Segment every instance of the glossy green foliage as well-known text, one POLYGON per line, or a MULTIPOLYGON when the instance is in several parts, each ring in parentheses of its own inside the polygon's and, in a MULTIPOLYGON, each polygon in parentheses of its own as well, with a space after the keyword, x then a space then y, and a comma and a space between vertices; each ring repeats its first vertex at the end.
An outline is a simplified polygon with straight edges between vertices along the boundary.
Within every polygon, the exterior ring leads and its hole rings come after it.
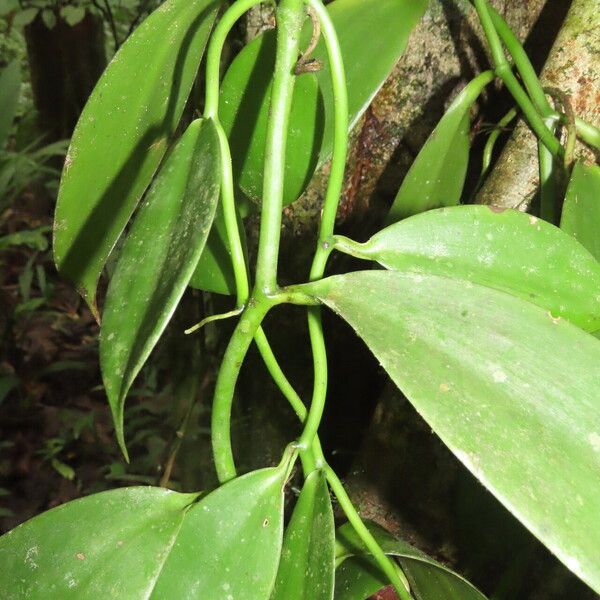
POLYGON ((17 110, 20 93, 21 83, 21 73, 19 63, 15 60, 7 65, 0 74, 0 150, 3 149, 11 129, 14 118, 17 110))
POLYGON ((38 600, 50 598, 92 600, 105 597, 117 600, 234 598, 244 600, 268 600, 275 577, 283 530, 283 487, 287 470, 284 464, 276 468, 257 471, 235 480, 198 500, 199 494, 179 494, 159 488, 127 488, 99 494, 69 503, 38 516, 0 538, 0 597, 7 600, 38 600))
POLYGON ((0 597, 12 600, 59 598, 83 600, 104 597, 137 599, 148 597, 160 572, 178 531, 182 525, 186 512, 197 498, 197 494, 180 494, 157 488, 126 488, 94 495, 60 506, 29 521, 0 538, 0 597))
POLYGON ((493 80, 493 75, 485 73, 474 80, 457 96, 424 145, 404 179, 387 217, 388 224, 433 208, 456 205, 460 203, 469 160, 470 109, 486 84, 493 80))
POLYGON ((545 310, 499 290, 438 275, 375 271, 338 276, 301 287, 304 291, 315 295, 354 327, 405 395, 462 463, 528 528, 574 572, 596 590, 600 592, 600 565, 596 557, 600 542, 600 493, 597 480, 600 451, 600 406, 597 400, 600 383, 600 341, 564 320, 555 319, 545 310))
MULTIPOLYGON (((385 80, 405 48, 411 31, 423 14, 427 5, 426 0, 336 0, 327 6, 338 35, 347 76, 350 117, 350 125, 353 127, 385 80)), ((270 92, 270 79, 273 71, 275 40, 274 32, 267 32, 245 47, 232 64, 222 84, 220 116, 230 139, 234 160, 234 168, 238 183, 248 197, 259 203, 262 192, 262 177, 264 158, 264 144, 270 92)), ((321 61, 324 68, 316 73, 304 73, 297 79, 289 130, 284 201, 287 205, 298 198, 317 167, 328 159, 332 150, 333 120, 333 103, 329 69, 325 45, 322 38, 311 57, 321 61)), ((309 21, 305 28, 302 47, 307 47, 311 36, 311 25, 309 21)))
MULTIPOLYGON (((386 554, 397 559, 410 585, 412 596, 417 600, 485 600, 485 597, 475 587, 462 577, 404 541, 396 538, 376 524, 367 523, 369 529, 386 554)), ((337 533, 338 551, 338 562, 343 560, 336 570, 336 587, 335 596, 336 600, 363 600, 387 585, 387 580, 373 559, 366 551, 360 540, 350 525, 346 524, 339 528, 337 533)))
POLYGON ((164 566, 153 597, 168 600, 175 598, 187 598, 200 600, 232 597, 237 600, 268 600, 274 584, 282 544, 283 526, 284 485, 287 472, 287 464, 283 463, 278 467, 254 472, 229 482, 206 497, 188 514, 164 566))
POLYGON ((572 235, 600 261, 600 167, 596 165, 587 165, 583 163, 576 163, 573 171, 564 202, 560 227, 566 232, 572 235))
POLYGON ((513 210, 505 210, 484 206, 460 206, 430 211, 410 218, 383 229, 364 244, 357 245, 354 255, 375 260, 388 269, 441 275, 465 280, 508 292, 548 310, 555 317, 565 318, 590 332, 600 329, 600 264, 578 243, 559 229, 535 217, 513 210))
POLYGON ((114 58, 101 78, 87 104, 75 130, 65 164, 55 216, 54 255, 58 269, 75 284, 86 301, 95 310, 96 285, 107 258, 130 218, 140 198, 152 179, 178 123, 195 77, 219 4, 218 0, 166 0, 128 39, 114 58))
POLYGON ((271 600, 329 600, 333 599, 334 585, 335 533, 332 507, 328 488, 324 474, 320 471, 314 471, 307 478, 285 533, 283 548, 275 588, 271 600))
MULTIPOLYGON (((221 204, 219 204, 205 250, 202 254, 189 285, 194 288, 221 294, 235 294, 236 290, 235 278, 231 258, 224 217, 221 204)), ((244 236, 244 228, 240 218, 238 221, 240 234, 244 236)))
POLYGON ((127 392, 168 323, 186 288, 206 243, 219 199, 220 169, 220 153, 217 134, 213 122, 197 120, 192 123, 167 157, 137 215, 121 251, 115 271, 109 285, 101 330, 100 356, 103 378, 121 447, 126 454, 123 432, 123 409, 127 392))

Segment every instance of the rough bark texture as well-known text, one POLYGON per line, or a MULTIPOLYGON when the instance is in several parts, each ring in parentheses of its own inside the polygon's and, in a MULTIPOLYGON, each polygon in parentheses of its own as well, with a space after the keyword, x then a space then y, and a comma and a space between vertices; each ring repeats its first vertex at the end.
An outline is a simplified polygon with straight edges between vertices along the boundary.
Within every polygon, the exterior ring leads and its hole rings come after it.
POLYGON ((49 30, 39 14, 32 23, 25 28, 25 34, 35 106, 38 112, 40 127, 47 135, 46 141, 52 141, 69 137, 90 94, 106 65, 103 24, 102 19, 88 12, 83 20, 72 27, 60 18, 55 27, 49 30))
MULTIPOLYGON (((568 15, 541 74, 541 80, 544 86, 557 88, 568 94, 575 114, 600 127, 600 30, 600 13, 597 0, 574 0, 568 15)), ((477 202, 484 204, 495 204, 506 207, 527 210, 538 191, 539 181, 536 139, 524 122, 520 122, 505 147, 485 185, 478 195, 477 202)), ((578 144, 576 156, 586 159, 593 156, 583 144, 578 144)))

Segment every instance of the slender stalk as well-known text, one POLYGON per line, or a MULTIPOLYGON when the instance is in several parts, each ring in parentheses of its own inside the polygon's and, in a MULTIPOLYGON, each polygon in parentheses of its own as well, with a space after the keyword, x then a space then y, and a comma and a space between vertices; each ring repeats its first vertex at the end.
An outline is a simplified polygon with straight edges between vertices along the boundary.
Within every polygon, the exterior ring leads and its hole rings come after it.
POLYGON ((480 188, 489 170, 492 161, 494 148, 499 137, 504 130, 517 116, 517 110, 513 107, 502 117, 488 137, 483 152, 481 174, 477 185, 476 190, 480 188))
MULTIPOLYGON (((262 356, 270 375, 291 406, 301 422, 305 421, 307 413, 306 407, 283 372, 268 342, 263 330, 259 328, 256 333, 255 338, 255 342, 262 356)), ((300 449, 299 454, 305 476, 317 468, 316 462, 312 448, 300 449)))
MULTIPOLYGON (((315 436, 312 444, 305 455, 302 466, 306 465, 309 470, 304 469, 306 474, 317 468, 323 470, 334 494, 338 500, 348 519, 367 548, 373 555, 383 572, 390 578, 390 582, 395 586, 401 598, 409 600, 411 597, 407 590, 409 586, 403 576, 401 569, 387 557, 360 517, 337 475, 327 462, 323 453, 318 436, 315 436)), ((273 376, 279 380, 281 389, 301 421, 306 419, 307 411, 300 397, 280 369, 278 363, 274 361, 274 370, 279 370, 279 374, 273 376)), ((303 456, 301 451, 300 455, 301 461, 303 456)))
POLYGON ((271 303, 265 298, 262 302, 251 303, 242 316, 231 338, 223 358, 216 384, 213 403, 211 427, 211 435, 214 460, 218 478, 221 484, 236 477, 236 472, 231 443, 231 411, 236 384, 242 364, 253 338, 266 314, 271 307, 271 303))
MULTIPOLYGON (((558 199, 557 196, 557 166, 553 156, 543 144, 538 141, 538 156, 540 183, 540 217, 549 223, 556 224, 556 215, 558 199)), ((545 119, 546 126, 552 131, 557 126, 549 119, 545 119)))
MULTIPOLYGON (((310 280, 314 281, 323 277, 327 260, 332 248, 329 239, 333 233, 338 206, 343 186, 345 166, 348 149, 348 100, 345 73, 341 51, 335 29, 321 0, 306 0, 319 20, 327 50, 332 76, 334 111, 334 134, 331 170, 323 210, 317 247, 310 272, 310 280)), ((310 447, 315 439, 322 417, 326 400, 328 381, 327 356, 320 307, 315 307, 308 310, 308 325, 313 357, 314 378, 313 395, 309 413, 305 423, 305 428, 299 440, 300 447, 310 447)))
POLYGON ((249 285, 245 254, 238 224, 238 216, 235 201, 231 153, 226 135, 219 121, 215 120, 220 146, 222 167, 221 178, 221 198, 227 236, 229 242, 237 296, 237 308, 243 308, 249 296, 249 285))
POLYGON ((204 113, 207 118, 218 119, 219 96, 220 84, 220 66, 223 49, 228 35, 239 19, 249 10, 256 5, 261 3, 265 0, 236 0, 226 12, 221 17, 212 34, 210 43, 207 51, 206 66, 206 92, 204 113))
POLYGON ((345 167, 348 150, 348 130, 349 112, 346 79, 341 50, 334 26, 321 0, 307 0, 308 4, 314 11, 319 19, 324 40, 326 45, 332 80, 334 111, 334 133, 331 168, 323 209, 317 248, 311 269, 311 280, 319 279, 323 276, 326 264, 330 251, 327 241, 332 234, 335 226, 335 220, 343 187, 345 167))
POLYGON ((531 128, 540 141, 546 146, 553 156, 562 157, 564 152, 560 143, 546 126, 542 118, 531 100, 514 75, 504 53, 502 43, 494 25, 486 0, 473 0, 476 9, 489 45, 496 74, 500 77, 519 106, 531 128))
POLYGON ((302 0, 281 0, 276 13, 277 23, 277 48, 266 140, 261 221, 256 272, 256 288, 266 295, 277 291, 277 269, 280 239, 287 137, 295 80, 294 70, 299 54, 299 40, 303 21, 306 15, 302 0))
POLYGON ((220 64, 222 52, 227 36, 239 18, 253 6, 262 2, 262 0, 237 0, 223 15, 213 33, 207 52, 206 79, 206 94, 204 116, 214 121, 219 138, 222 168, 221 175, 221 194, 222 206, 229 245, 236 286, 238 308, 244 307, 249 295, 249 285, 245 255, 239 229, 235 200, 231 154, 228 141, 219 119, 218 111, 219 103, 220 75, 220 64))
MULTIPOLYGON (((298 414, 304 419, 306 411, 300 398, 295 392, 278 364, 262 329, 261 324, 269 310, 276 305, 287 303, 309 306, 315 305, 319 302, 300 291, 290 289, 269 296, 253 297, 249 300, 246 308, 231 338, 223 358, 216 383, 212 410, 211 433, 214 459, 218 477, 221 484, 237 476, 231 442, 231 412, 235 388, 241 367, 253 339, 255 340, 265 363, 275 382, 298 414)), ((311 471, 318 466, 310 449, 297 446, 303 462, 311 471)), ((320 446, 313 444, 312 451, 320 446)))
POLYGON ((323 469, 329 484, 339 503, 351 524, 365 545, 396 590, 401 600, 412 600, 408 583, 401 570, 384 552, 363 522, 337 475, 329 465, 325 463, 323 469))
POLYGON ((551 116, 553 109, 548 101, 542 85, 528 56, 519 40, 503 18, 492 6, 488 6, 489 12, 494 26, 496 30, 514 61, 516 67, 522 79, 526 89, 533 103, 540 114, 545 118, 551 116))

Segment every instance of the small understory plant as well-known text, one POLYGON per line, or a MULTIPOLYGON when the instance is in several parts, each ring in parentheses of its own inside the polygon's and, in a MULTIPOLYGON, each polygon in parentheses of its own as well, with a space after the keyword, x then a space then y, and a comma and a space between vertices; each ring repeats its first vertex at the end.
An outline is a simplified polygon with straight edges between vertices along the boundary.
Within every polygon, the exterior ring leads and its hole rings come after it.
MULTIPOLYGON (((163 333, 188 285, 209 292, 236 295, 234 310, 205 320, 238 319, 217 375, 212 412, 212 449, 220 487, 195 493, 180 493, 157 487, 132 487, 98 494, 52 509, 0 538, 0 598, 182 598, 247 600, 362 600, 390 583, 401 599, 485 598, 469 581, 373 524, 363 522, 321 448, 318 433, 327 395, 327 345, 322 326, 322 310, 332 310, 351 325, 420 414, 466 468, 578 577, 600 593, 600 403, 600 241, 599 166, 573 162, 575 140, 600 149, 600 130, 574 115, 566 98, 543 89, 521 45, 500 15, 483 0, 473 1, 489 46, 493 68, 477 76, 455 99, 406 175, 383 228, 364 244, 333 233, 344 178, 349 132, 402 54, 410 32, 426 10, 426 0, 336 0, 325 7, 322 0, 281 0, 275 5, 277 26, 246 46, 220 78, 221 55, 230 29, 260 0, 236 0, 219 16, 218 0, 167 0, 128 39, 103 75, 77 126, 64 168, 55 219, 54 254, 58 270, 76 286, 101 323, 100 358, 104 382, 120 446, 127 457, 123 420, 127 392, 163 333), (471 108, 484 89, 500 78, 516 104, 497 131, 520 112, 538 139, 542 185, 540 217, 492 206, 461 205, 468 162, 471 108), (269 373, 303 424, 301 436, 290 441, 278 465, 238 475, 230 435, 232 402, 239 372, 251 344, 256 343, 269 373), (299 197, 316 168, 331 161, 317 245, 307 282, 280 288, 277 269, 283 207, 299 197), (305 309, 315 371, 312 399, 300 399, 280 367, 261 325, 267 313, 286 303, 305 309), (206 46, 205 100, 202 115, 174 138, 206 46), (95 290, 107 260, 131 219, 100 315, 95 290), (260 229, 256 265, 248 265, 241 219, 260 211, 260 229), (334 250, 364 260, 365 270, 325 277, 327 260, 334 250), (288 522, 284 522, 284 488, 298 462, 305 480, 288 522), (348 521, 335 530, 332 494, 348 521), (565 195, 560 184, 571 177, 565 195)), ((497 135, 493 131, 484 156, 484 179, 497 135)))

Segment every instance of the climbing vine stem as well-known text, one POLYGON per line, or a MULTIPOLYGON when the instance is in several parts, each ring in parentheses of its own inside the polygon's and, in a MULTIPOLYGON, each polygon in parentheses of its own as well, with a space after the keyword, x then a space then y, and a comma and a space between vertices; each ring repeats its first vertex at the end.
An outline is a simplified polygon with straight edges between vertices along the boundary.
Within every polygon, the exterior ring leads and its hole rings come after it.
MULTIPOLYGON (((335 29, 321 0, 307 0, 308 4, 319 20, 328 55, 332 80, 334 113, 334 132, 331 170, 323 208, 317 246, 310 272, 310 280, 314 281, 323 277, 327 261, 332 248, 328 240, 334 231, 335 220, 343 186, 345 166, 348 149, 348 103, 346 79, 341 51, 335 29)), ((304 430, 299 441, 300 447, 310 447, 315 439, 322 417, 326 400, 328 380, 327 357, 320 307, 312 307, 308 313, 308 324, 313 360, 314 375, 313 396, 304 430)))
MULTIPOLYGON (((539 139, 555 157, 561 157, 564 153, 562 146, 545 124, 536 107, 515 76, 509 63, 506 58, 501 40, 496 29, 486 0, 473 0, 477 12, 487 40, 489 45, 496 74, 502 80, 520 108, 529 125, 539 139)), ((530 81, 532 89, 536 87, 534 83, 530 81)))
POLYGON ((294 70, 299 54, 299 41, 303 22, 306 16, 303 0, 281 0, 276 12, 277 26, 277 37, 275 67, 266 136, 261 219, 256 271, 256 290, 260 293, 274 293, 277 289, 277 269, 280 240, 287 139, 288 128, 296 76, 294 70))

